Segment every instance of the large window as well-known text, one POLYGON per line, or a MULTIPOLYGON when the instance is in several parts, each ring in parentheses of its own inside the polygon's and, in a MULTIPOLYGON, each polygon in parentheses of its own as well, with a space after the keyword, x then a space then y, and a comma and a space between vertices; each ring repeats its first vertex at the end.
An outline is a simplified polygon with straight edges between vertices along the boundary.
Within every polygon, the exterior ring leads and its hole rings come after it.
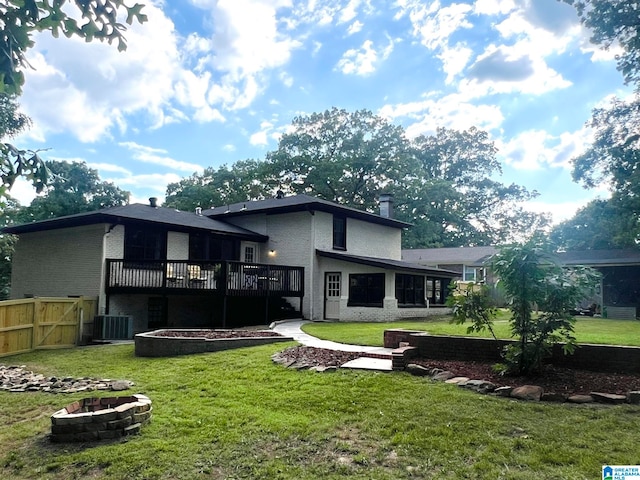
POLYGON ((347 228, 346 217, 342 216, 334 215, 333 218, 333 249, 340 250, 346 250, 347 246, 347 228))
POLYGON ((124 254, 125 260, 131 261, 162 260, 166 259, 166 231, 132 226, 125 227, 125 237, 124 254))
POLYGON ((348 306, 383 307, 383 301, 385 294, 385 273, 378 273, 376 274, 349 274, 349 293, 348 306))
POLYGON ((207 233, 191 233, 189 237, 189 260, 205 261, 234 260, 238 260, 239 242, 232 239, 223 238, 207 233))
POLYGON ((425 276, 404 274, 396 274, 396 280, 395 285, 396 297, 399 306, 425 306, 425 276))

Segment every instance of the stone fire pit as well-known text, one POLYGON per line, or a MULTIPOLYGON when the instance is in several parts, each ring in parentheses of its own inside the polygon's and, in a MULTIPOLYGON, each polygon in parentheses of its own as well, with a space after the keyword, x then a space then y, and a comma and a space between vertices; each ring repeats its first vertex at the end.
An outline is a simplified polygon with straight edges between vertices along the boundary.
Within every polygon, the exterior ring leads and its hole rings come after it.
POLYGON ((81 442, 113 439, 128 435, 139 433, 141 426, 150 421, 152 410, 152 401, 144 395, 138 394, 132 396, 95 398, 87 398, 74 402, 51 415, 51 442, 81 442))

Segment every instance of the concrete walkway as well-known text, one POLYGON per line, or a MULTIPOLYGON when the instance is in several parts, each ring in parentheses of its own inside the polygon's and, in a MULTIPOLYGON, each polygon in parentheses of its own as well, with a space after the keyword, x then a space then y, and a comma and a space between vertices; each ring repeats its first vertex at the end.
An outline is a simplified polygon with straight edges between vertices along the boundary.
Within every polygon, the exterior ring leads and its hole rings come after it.
POLYGON ((320 339, 307 334, 300 329, 302 325, 313 322, 302 320, 288 320, 284 321, 274 322, 270 327, 273 331, 282 335, 290 337, 305 346, 313 347, 346 352, 359 352, 367 354, 372 354, 389 357, 387 358, 381 358, 361 357, 350 362, 345 363, 341 368, 349 368, 384 371, 391 371, 391 355, 392 349, 388 348, 367 346, 346 344, 320 339))

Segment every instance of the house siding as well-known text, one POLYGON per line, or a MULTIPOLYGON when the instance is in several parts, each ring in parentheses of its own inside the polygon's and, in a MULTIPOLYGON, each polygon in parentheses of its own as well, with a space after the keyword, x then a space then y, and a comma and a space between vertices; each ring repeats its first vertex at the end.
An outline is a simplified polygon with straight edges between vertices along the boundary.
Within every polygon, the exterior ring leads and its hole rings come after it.
POLYGON ((26 295, 63 297, 80 295, 89 296, 100 296, 103 274, 103 254, 104 236, 107 230, 107 225, 100 224, 87 226, 20 234, 13 257, 11 298, 16 299, 22 298, 26 295))

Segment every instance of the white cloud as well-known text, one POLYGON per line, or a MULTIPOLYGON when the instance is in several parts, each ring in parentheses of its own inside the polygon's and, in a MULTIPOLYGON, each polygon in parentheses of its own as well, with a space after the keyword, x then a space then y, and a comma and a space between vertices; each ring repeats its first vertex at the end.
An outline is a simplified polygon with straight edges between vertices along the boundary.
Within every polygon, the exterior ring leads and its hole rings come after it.
POLYGON ((530 130, 522 132, 507 141, 499 140, 495 143, 499 150, 499 156, 508 164, 519 170, 538 170, 546 168, 562 168, 566 170, 571 168, 570 160, 584 152, 590 143, 593 134, 591 130, 585 127, 575 132, 565 132, 556 136, 542 130, 530 130))
POLYGON ((351 24, 347 30, 347 35, 352 35, 361 31, 363 27, 363 23, 359 21, 356 21, 351 24))
POLYGON ((175 117, 162 112, 172 96, 173 73, 180 70, 178 49, 173 24, 160 9, 152 4, 146 4, 144 11, 149 17, 149 21, 143 25, 134 24, 126 32, 128 48, 126 52, 119 53, 115 46, 97 42, 87 43, 77 38, 53 38, 47 33, 35 35, 36 46, 28 52, 28 60, 36 69, 28 72, 21 103, 29 116, 33 119, 39 134, 43 139, 49 133, 70 132, 83 142, 93 142, 101 138, 108 137, 114 128, 124 132, 128 128, 127 115, 142 111, 147 113, 151 126, 157 126, 167 121, 174 121, 175 117))
POLYGON ((198 171, 202 171, 203 167, 197 164, 179 161, 164 155, 168 153, 166 150, 140 145, 134 142, 121 142, 119 145, 131 151, 133 159, 146 163, 148 163, 167 168, 192 173, 198 171))
POLYGON ((359 49, 351 49, 346 51, 336 65, 336 69, 347 75, 352 74, 363 76, 369 75, 375 71, 377 64, 387 59, 393 50, 394 45, 393 40, 389 39, 389 43, 382 51, 380 57, 378 52, 373 47, 373 42, 367 39, 359 49))
POLYGON ((461 130, 465 130, 474 126, 484 130, 493 130, 499 128, 504 119, 500 109, 497 105, 475 104, 471 103, 468 97, 458 94, 451 94, 441 97, 431 96, 421 101, 392 105, 386 105, 377 113, 391 120, 403 120, 402 124, 406 125, 406 132, 409 137, 415 137, 423 134, 427 135, 435 132, 438 127, 443 127, 461 130))
POLYGON ((436 56, 443 62, 443 69, 447 76, 445 82, 447 84, 451 84, 454 80, 465 68, 473 54, 473 50, 461 43, 459 43, 452 47, 443 47, 442 51, 436 56))
POLYGON ((93 169, 103 172, 121 173, 127 177, 133 173, 128 169, 118 165, 106 163, 87 163, 87 166, 93 169))
POLYGON ((428 50, 436 50, 446 47, 452 34, 461 29, 469 29, 473 26, 466 16, 472 12, 472 5, 456 3, 443 7, 438 0, 434 1, 427 5, 417 0, 398 1, 400 12, 396 17, 408 15, 413 27, 413 34, 428 50))
POLYGON ((600 195, 595 195, 570 201, 552 202, 546 202, 538 200, 532 200, 521 204, 522 207, 529 211, 537 213, 545 213, 550 215, 552 224, 555 225, 572 218, 579 209, 587 205, 588 203, 596 198, 604 198, 600 195))
POLYGON ((525 52, 535 52, 531 44, 520 42, 513 46, 503 46, 489 45, 485 50, 468 69, 468 78, 460 82, 459 88, 461 92, 478 97, 500 93, 523 93, 539 95, 551 91, 569 87, 572 83, 565 79, 557 72, 548 66, 542 56, 525 52))
POLYGON ((474 13, 478 15, 492 15, 505 14, 509 12, 515 8, 514 0, 476 0, 473 6, 474 13))

